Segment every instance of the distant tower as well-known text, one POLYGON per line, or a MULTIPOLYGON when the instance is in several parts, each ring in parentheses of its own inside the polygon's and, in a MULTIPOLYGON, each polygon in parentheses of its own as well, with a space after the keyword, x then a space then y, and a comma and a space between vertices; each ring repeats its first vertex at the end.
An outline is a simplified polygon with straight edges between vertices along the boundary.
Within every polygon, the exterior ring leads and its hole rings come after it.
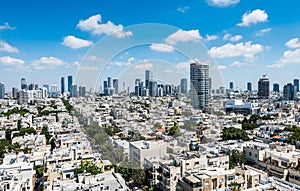
POLYGON ((145 70, 145 88, 148 89, 149 89, 149 85, 150 75, 150 70, 145 70))
POLYGON ((258 84, 258 96, 261 98, 267 98, 265 99, 269 98, 269 91, 270 93, 269 84, 270 82, 267 76, 265 75, 263 75, 262 78, 259 79, 258 84))
POLYGON ((68 77, 68 90, 70 93, 71 94, 72 93, 72 89, 73 79, 71 75, 69 76, 68 77))
POLYGON ((106 95, 108 95, 108 85, 107 81, 103 81, 103 93, 106 95))
POLYGON ((113 87, 111 85, 111 77, 108 77, 107 84, 108 82, 108 88, 109 88, 113 87))
POLYGON ((278 83, 274 83, 273 86, 273 92, 275 92, 279 93, 280 89, 279 91, 280 87, 279 89, 279 84, 278 83))
POLYGON ((117 87, 119 87, 118 83, 118 79, 113 79, 113 83, 114 93, 117 94, 118 94, 119 90, 119 88, 117 87))
POLYGON ((61 93, 62 95, 65 91, 65 81, 64 77, 61 77, 61 93))
POLYGON ((4 99, 5 97, 5 85, 2 83, 0 83, 0 99, 4 99))
POLYGON ((294 79, 293 84, 296 88, 296 90, 294 91, 299 92, 299 79, 294 79))
POLYGON ((286 85, 284 85, 283 90, 283 97, 288 100, 293 100, 295 98, 296 94, 296 86, 292 85, 294 84, 289 83, 286 85))
POLYGON ((210 95, 210 87, 211 81, 209 77, 209 66, 210 65, 197 62, 190 64, 190 79, 191 87, 190 85, 191 93, 191 101, 193 106, 200 109, 204 110, 208 107, 210 95))
POLYGON ((229 84, 229 89, 232 90, 234 89, 234 84, 235 83, 231 82, 229 84))
POLYGON ((250 92, 252 91, 252 83, 251 82, 247 82, 247 91, 250 92))
POLYGON ((180 83, 181 93, 183 94, 187 94, 187 79, 186 78, 182 78, 180 83))
POLYGON ((27 83, 25 79, 26 78, 21 78, 21 89, 26 89, 27 87, 27 83))

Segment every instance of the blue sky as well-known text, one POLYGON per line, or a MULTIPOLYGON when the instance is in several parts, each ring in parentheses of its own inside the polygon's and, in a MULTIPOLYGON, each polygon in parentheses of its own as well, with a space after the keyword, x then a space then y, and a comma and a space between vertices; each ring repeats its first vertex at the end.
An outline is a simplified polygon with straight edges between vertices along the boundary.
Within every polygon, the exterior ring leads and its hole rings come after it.
MULTIPOLYGON (((186 32, 194 31, 193 35, 197 40, 202 41, 207 48, 209 54, 214 57, 223 75, 225 86, 228 87, 229 81, 234 81, 236 88, 245 89, 247 81, 251 81, 256 89, 258 78, 263 74, 268 74, 271 83, 278 82, 282 85, 291 81, 295 78, 300 78, 299 68, 300 60, 300 17, 298 13, 300 2, 289 0, 284 1, 258 0, 184 0, 160 1, 156 0, 148 1, 134 0, 130 1, 102 0, 81 0, 65 1, 53 0, 49 1, 31 0, 24 1, 10 0, 0 1, 0 82, 4 83, 9 91, 12 86, 19 87, 21 77, 25 77, 29 83, 47 84, 58 83, 61 76, 75 75, 79 64, 90 49, 101 39, 106 35, 114 35, 121 39, 136 35, 127 33, 126 27, 137 24, 148 23, 160 23, 174 26, 186 32), (117 28, 117 32, 112 30, 117 28)), ((131 52, 129 56, 114 58, 113 62, 125 63, 129 66, 142 59, 144 52, 140 50, 135 52, 131 52), (131 62, 127 61, 131 57, 131 62)), ((175 59, 165 51, 164 54, 157 54, 154 59, 161 58, 177 66, 184 61, 175 59)), ((117 76, 113 70, 107 70, 105 75, 117 76)), ((170 43, 164 45, 173 46, 170 43)))

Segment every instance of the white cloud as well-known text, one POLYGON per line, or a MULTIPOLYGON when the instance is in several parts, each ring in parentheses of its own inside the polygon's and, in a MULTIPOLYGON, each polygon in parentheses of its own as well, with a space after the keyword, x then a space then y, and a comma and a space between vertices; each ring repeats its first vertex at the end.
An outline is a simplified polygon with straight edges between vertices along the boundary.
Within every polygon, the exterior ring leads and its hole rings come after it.
POLYGON ((271 28, 266 28, 261 30, 255 35, 258 36, 264 36, 264 35, 272 30, 271 28))
POLYGON ((239 0, 207 0, 205 1, 209 4, 208 5, 212 6, 223 7, 231 6, 235 5, 241 1, 239 0))
POLYGON ((170 69, 166 69, 162 71, 165 73, 173 73, 174 71, 170 69))
POLYGON ((283 57, 282 55, 279 60, 274 64, 270 65, 267 65, 267 67, 279 68, 283 67, 288 64, 300 64, 300 48, 293 50, 288 50, 283 53, 283 57))
POLYGON ((134 69, 141 70, 143 71, 148 69, 152 69, 153 68, 153 64, 148 62, 143 62, 145 63, 138 64, 134 66, 134 69))
POLYGON ((86 40, 81 39, 71 35, 64 37, 64 39, 62 43, 61 44, 65 46, 69 47, 73 49, 78 49, 86 47, 93 45, 93 42, 86 40))
POLYGON ((118 38, 129 37, 127 36, 132 36, 132 32, 130 31, 124 31, 123 25, 116 25, 110 21, 106 22, 108 23, 100 24, 102 18, 100 14, 96 14, 98 15, 94 15, 85 20, 80 20, 77 26, 80 30, 90 32, 95 35, 101 35, 103 34, 108 35, 112 35, 118 38))
POLYGON ((100 61, 98 62, 103 61, 103 59, 96 57, 98 56, 92 55, 87 55, 84 59, 88 61, 100 61))
POLYGON ((67 63, 58 58, 54 57, 42 57, 38 60, 32 61, 32 65, 31 65, 34 69, 38 70, 49 69, 53 69, 60 66, 66 65, 67 63))
POLYGON ((299 38, 294 38, 290 39, 287 43, 286 41, 285 46, 287 46, 289 48, 300 48, 300 43, 299 38))
POLYGON ((154 51, 165 52, 173 52, 174 50, 175 49, 171 46, 166 44, 160 43, 153 43, 150 45, 150 49, 154 51))
POLYGON ((185 31, 181 29, 179 29, 179 30, 172 34, 168 36, 165 40, 166 43, 171 45, 175 45, 178 42, 183 42, 194 41, 196 42, 203 38, 200 35, 199 30, 191 30, 185 31))
POLYGON ((177 69, 186 71, 187 73, 190 69, 190 64, 196 62, 201 62, 197 59, 189 59, 189 60, 182 62, 180 62, 176 65, 175 66, 177 69))
POLYGON ((120 67, 124 66, 128 66, 132 64, 132 63, 136 61, 137 60, 133 57, 130 57, 127 61, 123 62, 125 61, 118 61, 110 62, 110 65, 120 66, 120 67))
POLYGON ((268 15, 265 11, 265 10, 256 9, 251 12, 249 12, 245 13, 242 17, 242 22, 236 25, 238 26, 245 27, 243 26, 248 26, 252 24, 255 24, 261 22, 267 22, 268 16, 268 15))
POLYGON ((0 64, 8 66, 11 66, 24 65, 25 61, 21 60, 22 59, 15 58, 8 56, 3 56, 5 57, 0 57, 0 64))
POLYGON ((15 47, 12 46, 4 41, 0 40, 0 52, 3 52, 16 53, 20 51, 15 47))
POLYGON ((260 44, 253 44, 251 43, 253 42, 249 41, 245 43, 232 44, 230 43, 224 45, 220 47, 212 47, 209 51, 209 52, 213 57, 218 58, 237 57, 243 57, 246 59, 253 59, 256 54, 263 52, 263 51, 268 48, 260 44))
POLYGON ((226 33, 223 37, 223 40, 228 40, 232 42, 236 42, 242 40, 243 38, 243 36, 242 35, 238 35, 232 36, 232 35, 227 33, 227 35, 226 33))
POLYGON ((228 67, 221 65, 219 65, 217 66, 218 70, 223 70, 227 68, 228 67))
POLYGON ((189 8, 189 6, 184 6, 186 7, 180 7, 176 10, 182 13, 185 13, 189 8))
POLYGON ((244 62, 236 61, 235 61, 231 64, 229 65, 233 67, 235 66, 240 67, 246 64, 244 62))
POLYGON ((11 30, 15 29, 15 27, 11 27, 8 22, 5 22, 4 25, 0 25, 0 30, 4 30, 8 29, 11 30))
POLYGON ((95 66, 80 66, 78 69, 78 70, 91 71, 99 70, 99 68, 95 66))
POLYGON ((215 40, 219 38, 219 36, 215 35, 209 35, 207 34, 204 40, 206 41, 210 41, 215 40))

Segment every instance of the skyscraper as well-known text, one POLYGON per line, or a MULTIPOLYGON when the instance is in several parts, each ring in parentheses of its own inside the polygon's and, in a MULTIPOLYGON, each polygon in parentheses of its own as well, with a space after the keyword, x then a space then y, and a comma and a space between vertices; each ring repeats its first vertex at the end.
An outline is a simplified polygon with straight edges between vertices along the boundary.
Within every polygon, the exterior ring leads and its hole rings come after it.
POLYGON ((274 83, 273 86, 273 92, 275 92, 279 93, 280 89, 279 91, 280 87, 279 89, 279 84, 278 83, 274 83))
POLYGON ((231 82, 229 84, 229 89, 232 90, 234 89, 234 84, 235 83, 231 82))
POLYGON ((4 99, 5 97, 5 85, 2 83, 0 83, 0 99, 4 99))
POLYGON ((86 87, 82 86, 79 86, 79 97, 84 97, 86 93, 86 87))
POLYGON ((25 79, 26 78, 21 78, 21 89, 26 89, 27 87, 27 83, 25 79))
POLYGON ((182 78, 180 83, 181 93, 183 94, 187 94, 187 79, 186 78, 182 78))
POLYGON ((18 88, 14 87, 12 89, 12 95, 13 99, 17 99, 18 91, 19 91, 18 88))
POLYGON ((103 84, 103 93, 106 95, 108 95, 108 85, 107 81, 104 81, 103 84))
POLYGON ((265 75, 264 75, 259 79, 258 84, 258 97, 267 99, 268 97, 269 99, 269 91, 270 93, 269 84, 270 82, 267 76, 265 75))
POLYGON ((77 85, 73 84, 71 90, 72 90, 71 95, 71 97, 78 97, 78 90, 77 85))
POLYGON ((286 85, 284 85, 283 90, 283 97, 288 100, 293 100, 295 98, 296 92, 296 86, 292 85, 294 84, 289 83, 286 85))
POLYGON ((150 75, 150 71, 149 70, 145 70, 145 88, 148 89, 149 89, 149 85, 150 75))
POLYGON ((73 80, 71 75, 69 76, 68 77, 68 90, 71 94, 72 92, 72 88, 73 80))
POLYGON ((64 77, 61 77, 61 93, 62 95, 65 91, 65 82, 64 77))
POLYGON ((117 94, 118 94, 118 90, 119 92, 118 87, 118 79, 113 79, 113 83, 114 93, 117 94))
POLYGON ((209 66, 210 65, 197 62, 195 63, 191 63, 190 66, 190 79, 191 87, 190 85, 191 93, 191 102, 194 107, 204 110, 208 107, 210 95, 209 96, 210 90, 210 85, 211 81, 209 77, 209 66))
POLYGON ((294 79, 293 84, 296 88, 296 90, 294 91, 299 92, 299 79, 294 79))
POLYGON ((111 85, 111 77, 108 77, 107 84, 108 82, 108 88, 109 88, 113 87, 111 85))
POLYGON ((252 90, 252 83, 251 82, 247 82, 247 91, 251 92, 252 90))

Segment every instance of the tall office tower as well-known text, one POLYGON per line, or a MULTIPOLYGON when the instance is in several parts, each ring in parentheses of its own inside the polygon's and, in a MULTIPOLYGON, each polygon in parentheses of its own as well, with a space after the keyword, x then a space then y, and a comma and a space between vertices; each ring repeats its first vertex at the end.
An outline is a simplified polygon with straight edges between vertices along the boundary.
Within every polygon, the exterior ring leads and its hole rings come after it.
POLYGON ((68 78, 68 90, 71 95, 72 90, 73 80, 73 79, 71 75, 69 75, 68 78))
POLYGON ((65 91, 65 81, 64 77, 61 77, 61 93, 62 95, 65 91))
POLYGON ((191 82, 190 88, 191 102, 194 107, 199 109, 204 110, 208 107, 209 103, 210 93, 209 95, 211 81, 209 77, 209 66, 210 65, 197 62, 195 63, 191 63, 190 66, 190 84, 191 82))
POLYGON ((104 95, 108 95, 108 85, 107 81, 104 81, 103 84, 103 91, 104 95))
POLYGON ((71 93, 71 97, 78 97, 78 90, 77 85, 73 84, 71 88, 72 92, 71 93))
POLYGON ((251 82, 247 82, 247 91, 250 92, 252 91, 252 83, 251 82))
POLYGON ((296 92, 299 92, 299 79, 294 79, 293 84, 296 88, 296 92))
POLYGON ((155 97, 156 95, 157 97, 157 82, 151 80, 149 83, 149 96, 155 97))
POLYGON ((42 86, 45 87, 49 93, 50 88, 49 90, 49 85, 46 84, 42 86))
POLYGON ((18 91, 19 91, 18 88, 13 87, 12 90, 12 95, 13 99, 17 99, 18 91))
POLYGON ((4 99, 5 97, 5 85, 2 83, 0 83, 0 99, 4 99))
POLYGON ((108 88, 109 88, 113 87, 111 85, 111 77, 108 77, 107 84, 108 82, 108 88))
POLYGON ((149 85, 150 75, 150 70, 145 70, 145 88, 148 89, 149 89, 149 85))
POLYGON ((84 97, 86 93, 86 87, 82 86, 79 86, 79 97, 84 97))
POLYGON ((235 83, 231 82, 229 84, 229 89, 232 90, 234 89, 234 84, 235 83))
POLYGON ((20 90, 18 93, 18 98, 17 96, 18 104, 22 105, 23 104, 28 104, 28 94, 26 90, 20 90))
POLYGON ((273 86, 273 92, 275 92, 279 93, 280 89, 279 91, 280 87, 279 89, 279 84, 278 83, 274 83, 273 86))
POLYGON ((296 86, 292 85, 294 84, 289 83, 286 85, 284 85, 283 90, 283 97, 288 100, 293 100, 295 98, 296 94, 296 86))
POLYGON ((27 87, 27 83, 25 79, 26 78, 21 78, 21 89, 26 89, 27 87))
POLYGON ((265 75, 264 75, 259 79, 258 84, 258 97, 266 99, 269 98, 269 94, 270 90, 269 85, 270 82, 267 76, 265 75))
POLYGON ((180 84, 181 93, 183 94, 187 94, 187 79, 186 78, 182 78, 180 84))
POLYGON ((119 90, 118 85, 119 87, 118 83, 118 79, 113 79, 113 83, 114 93, 117 94, 118 94, 119 90))

